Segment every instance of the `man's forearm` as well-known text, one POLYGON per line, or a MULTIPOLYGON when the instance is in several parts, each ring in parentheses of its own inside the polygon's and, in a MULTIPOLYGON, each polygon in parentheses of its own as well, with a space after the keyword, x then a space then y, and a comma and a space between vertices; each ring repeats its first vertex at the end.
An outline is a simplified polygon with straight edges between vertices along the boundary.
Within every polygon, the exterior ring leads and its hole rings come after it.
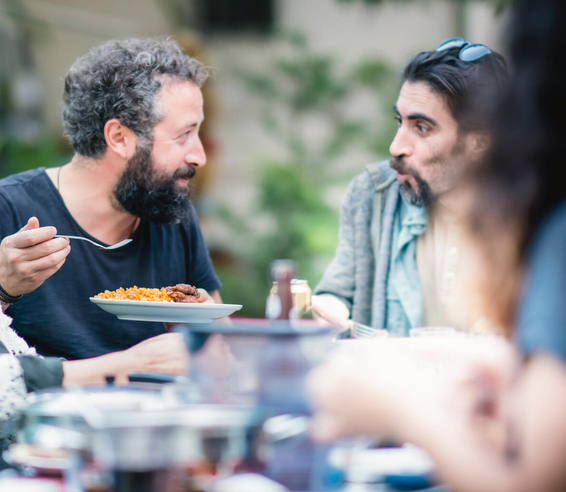
POLYGON ((114 376, 117 383, 126 383, 128 373, 133 371, 132 369, 128 370, 126 359, 126 354, 123 352, 116 352, 89 359, 63 362, 63 386, 84 385, 93 385, 104 384, 106 376, 114 376))

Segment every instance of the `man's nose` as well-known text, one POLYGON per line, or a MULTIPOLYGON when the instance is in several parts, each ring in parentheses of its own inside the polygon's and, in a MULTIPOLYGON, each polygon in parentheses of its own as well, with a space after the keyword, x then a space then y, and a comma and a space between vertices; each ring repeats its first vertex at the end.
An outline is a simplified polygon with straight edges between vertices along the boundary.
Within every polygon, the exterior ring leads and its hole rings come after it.
POLYGON ((406 155, 411 155, 412 151, 412 146, 407 134, 404 128, 400 127, 398 130, 394 139, 390 146, 390 154, 395 157, 406 155))
POLYGON ((197 168, 205 166, 207 161, 206 155, 204 149, 204 147, 199 137, 194 142, 189 151, 185 157, 185 162, 197 168))

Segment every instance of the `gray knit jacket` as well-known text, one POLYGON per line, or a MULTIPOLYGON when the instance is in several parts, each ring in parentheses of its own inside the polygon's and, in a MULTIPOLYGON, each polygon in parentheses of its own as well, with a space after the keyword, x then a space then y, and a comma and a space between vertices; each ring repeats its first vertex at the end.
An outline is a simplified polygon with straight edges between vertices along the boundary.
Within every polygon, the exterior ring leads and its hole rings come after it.
POLYGON ((315 289, 314 294, 332 294, 344 302, 349 309, 353 320, 379 329, 385 328, 386 288, 390 260, 391 242, 394 216, 400 195, 396 173, 390 167, 388 160, 367 165, 365 171, 352 180, 348 187, 341 209, 339 235, 339 243, 335 256, 325 272, 322 279, 315 289))

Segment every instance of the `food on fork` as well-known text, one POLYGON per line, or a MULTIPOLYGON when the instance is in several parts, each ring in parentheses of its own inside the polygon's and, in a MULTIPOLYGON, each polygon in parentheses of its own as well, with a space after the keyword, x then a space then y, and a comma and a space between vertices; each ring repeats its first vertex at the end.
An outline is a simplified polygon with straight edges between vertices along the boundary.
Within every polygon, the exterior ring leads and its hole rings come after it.
POLYGON ((130 288, 125 289, 121 287, 113 291, 107 290, 94 296, 97 299, 126 300, 132 300, 158 302, 200 303, 205 301, 196 287, 186 284, 176 284, 178 285, 159 288, 143 288, 135 286, 130 288))

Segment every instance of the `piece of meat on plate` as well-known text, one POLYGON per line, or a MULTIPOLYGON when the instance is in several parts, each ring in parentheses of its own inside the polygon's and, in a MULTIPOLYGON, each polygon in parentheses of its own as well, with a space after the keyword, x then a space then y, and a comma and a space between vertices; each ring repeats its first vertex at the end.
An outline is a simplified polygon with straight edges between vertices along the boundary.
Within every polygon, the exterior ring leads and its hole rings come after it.
POLYGON ((204 302, 197 288, 188 284, 178 284, 174 286, 165 287, 165 291, 174 302, 191 303, 199 303, 204 302))

